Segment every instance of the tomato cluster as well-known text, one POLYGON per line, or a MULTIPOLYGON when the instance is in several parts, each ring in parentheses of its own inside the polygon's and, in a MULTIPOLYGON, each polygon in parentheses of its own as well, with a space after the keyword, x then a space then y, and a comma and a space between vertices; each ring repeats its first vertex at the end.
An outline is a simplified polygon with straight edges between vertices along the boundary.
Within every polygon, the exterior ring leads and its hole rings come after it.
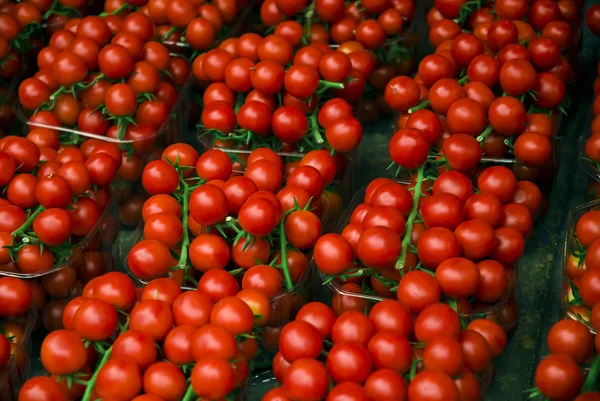
POLYGON ((0 206, 2 249, 1 255, 2 271, 36 276, 45 274, 56 267, 66 267, 72 271, 73 285, 76 277, 74 266, 69 266, 74 255, 98 250, 102 236, 99 225, 107 223, 107 215, 102 213, 110 202, 111 194, 110 185, 117 173, 120 153, 114 154, 109 147, 97 147, 87 154, 74 147, 60 146, 58 136, 50 130, 38 129, 32 131, 27 138, 8 136, 0 141, 0 159, 2 163, 2 184, 4 197, 0 206))
POLYGON ((143 188, 151 195, 143 204, 141 211, 143 222, 138 228, 135 242, 127 257, 127 267, 132 274, 143 282, 156 278, 168 276, 184 288, 196 288, 206 291, 219 291, 232 296, 242 289, 261 318, 257 323, 264 329, 262 345, 266 351, 276 350, 278 331, 297 311, 296 305, 303 302, 309 274, 307 254, 321 235, 322 227, 321 218, 332 212, 330 204, 321 200, 324 187, 335 178, 336 161, 334 157, 324 150, 315 150, 306 154, 284 181, 284 163, 274 151, 262 147, 249 154, 243 175, 235 174, 232 161, 226 153, 215 149, 207 151, 199 156, 191 146, 184 144, 175 144, 166 148, 162 159, 151 162, 145 167, 142 177, 143 188))
POLYGON ((67 304, 62 318, 64 329, 54 331, 46 336, 41 347, 41 361, 49 376, 36 376, 24 383, 19 392, 19 401, 37 401, 44 399, 56 401, 110 399, 128 401, 218 399, 233 399, 245 384, 249 370, 249 362, 256 352, 256 340, 253 333, 255 324, 260 318, 254 316, 253 305, 242 290, 237 296, 218 293, 214 290, 196 290, 183 292, 174 280, 164 278, 153 280, 140 290, 135 288, 133 281, 124 273, 112 272, 96 278, 85 286, 82 296, 75 298, 67 304))
POLYGON ((512 2, 496 1, 474 10, 460 1, 439 0, 428 15, 430 41, 436 52, 427 56, 419 63, 418 74, 412 79, 403 75, 392 79, 386 88, 385 97, 389 106, 399 112, 398 128, 412 128, 424 131, 432 151, 431 157, 436 157, 452 166, 452 159, 457 151, 469 152, 467 168, 473 167, 470 160, 497 161, 511 164, 520 179, 527 179, 546 184, 552 181, 556 167, 553 158, 554 136, 558 123, 558 111, 564 113, 569 104, 565 85, 571 79, 572 71, 567 51, 575 46, 581 29, 570 25, 577 16, 577 5, 573 3, 575 15, 562 11, 558 4, 548 0, 538 0, 529 7, 526 0, 512 2), (444 145, 445 140, 461 134, 461 139, 453 139, 452 145, 444 145), (476 152, 474 139, 481 143, 482 151, 476 152), (462 31, 460 23, 473 32, 462 31), (453 152, 447 160, 446 151, 453 152))
POLYGON ((375 305, 368 314, 357 311, 347 311, 338 316, 327 305, 316 302, 309 303, 301 308, 295 320, 281 329, 280 350, 273 360, 273 370, 276 378, 283 386, 270 390, 261 401, 314 400, 341 401, 350 399, 364 401, 388 400, 479 401, 483 385, 477 375, 484 378, 491 367, 492 359, 503 353, 507 340, 504 328, 487 319, 475 320, 462 328, 459 315, 446 304, 434 303, 421 310, 413 320, 410 310, 396 300, 385 300, 375 305))
POLYGON ((137 5, 144 4, 140 10, 148 15, 157 27, 157 34, 160 40, 167 44, 174 51, 180 52, 190 47, 195 53, 205 51, 217 46, 217 39, 223 37, 230 38, 242 28, 242 20, 250 7, 245 0, 220 0, 208 2, 193 0, 151 0, 147 1, 136 1, 137 5))
POLYGON ((600 390, 597 386, 598 372, 600 365, 600 336, 589 331, 587 327, 580 322, 566 318, 555 323, 548 334, 547 342, 550 354, 540 361, 535 373, 535 387, 529 391, 531 398, 540 395, 550 401, 595 401, 600 400, 600 390))
POLYGON ((0 254, 0 276, 18 276, 26 279, 27 291, 17 291, 23 298, 13 299, 6 305, 27 299, 34 309, 42 310, 42 321, 48 330, 56 328, 55 320, 72 294, 94 278, 114 268, 112 245, 118 234, 117 222, 111 215, 114 203, 115 189, 110 186, 119 168, 115 157, 120 154, 117 145, 108 143, 86 152, 71 146, 62 146, 56 133, 43 127, 31 131, 27 138, 8 136, 0 140, 0 166, 2 177, 3 196, 0 200, 0 243, 2 247, 0 254))
POLYGON ((375 0, 368 0, 358 4, 341 0, 326 1, 322 0, 312 1, 266 0, 261 5, 260 16, 264 25, 268 27, 274 27, 275 33, 284 36, 292 35, 300 38, 304 37, 303 41, 307 43, 334 43, 340 45, 345 42, 356 41, 366 48, 376 50, 384 46, 387 38, 395 39, 405 31, 405 27, 409 26, 415 15, 416 2, 412 0, 397 0, 390 2, 375 0))
POLYGON ((273 29, 275 34, 290 39, 292 44, 328 44, 347 54, 351 59, 353 67, 362 72, 367 84, 365 88, 365 99, 359 106, 359 115, 362 121, 375 121, 381 111, 389 111, 381 96, 388 81, 398 74, 407 74, 413 71, 417 37, 414 27, 414 19, 417 6, 415 0, 378 1, 374 0, 358 3, 340 1, 307 1, 267 0, 262 3, 260 15, 264 25, 273 29))
MULTIPOLYGON (((214 49, 200 55, 194 60, 193 71, 196 79, 204 88, 201 121, 201 135, 212 135, 212 142, 219 141, 220 146, 229 147, 233 145, 253 148, 268 145, 271 149, 303 152, 307 150, 328 147, 335 152, 346 153, 356 149, 362 137, 362 126, 355 117, 351 103, 355 104, 362 97, 365 81, 361 70, 357 70, 350 57, 343 52, 335 51, 327 46, 310 45, 294 50, 300 43, 299 39, 284 37, 274 34, 262 38, 255 34, 245 34, 232 46, 214 49)), ((361 66, 369 69, 373 65, 367 53, 363 52, 370 64, 361 66)))
POLYGON ((479 177, 477 183, 479 192, 474 195, 470 179, 457 171, 444 172, 432 183, 425 179, 421 185, 406 185, 387 178, 377 178, 358 197, 347 214, 339 234, 326 234, 316 243, 314 261, 333 294, 333 304, 338 314, 346 310, 361 310, 384 298, 396 298, 412 312, 416 313, 431 304, 446 298, 465 317, 485 315, 509 327, 514 327, 517 317, 513 290, 516 282, 516 271, 514 267, 524 250, 525 239, 533 227, 533 214, 540 204, 541 193, 534 183, 523 181, 517 182, 513 173, 505 167, 497 166, 485 170, 479 177))
MULTIPOLYGON (((104 141, 120 144, 123 151, 137 155, 136 159, 153 148, 157 142, 157 136, 163 137, 168 129, 173 136, 177 134, 177 127, 169 126, 170 118, 179 97, 179 92, 186 82, 190 73, 190 67, 187 61, 179 57, 171 56, 165 45, 153 40, 154 30, 151 19, 136 11, 116 22, 111 19, 92 16, 69 20, 65 28, 54 33, 50 39, 49 45, 41 50, 37 58, 38 70, 33 77, 23 81, 19 88, 19 103, 30 118, 26 123, 31 127, 57 128, 61 143, 81 144, 88 136, 94 138, 96 143, 104 141)), ((139 179, 139 175, 123 174, 125 179, 133 181, 139 179)))

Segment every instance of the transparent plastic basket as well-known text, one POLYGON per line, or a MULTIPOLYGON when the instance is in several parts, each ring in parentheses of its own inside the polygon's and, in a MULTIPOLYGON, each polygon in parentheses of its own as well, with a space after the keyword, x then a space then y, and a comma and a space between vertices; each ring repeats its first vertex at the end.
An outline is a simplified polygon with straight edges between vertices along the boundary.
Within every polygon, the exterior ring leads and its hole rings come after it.
MULTIPOLYGON (((167 119, 160 128, 155 131, 154 135, 135 140, 112 138, 103 135, 99 135, 77 130, 67 127, 60 127, 50 126, 36 122, 29 121, 29 113, 23 109, 20 103, 15 106, 17 115, 23 125, 23 136, 26 136, 31 129, 40 127, 54 130, 63 135, 69 135, 73 137, 80 137, 86 139, 95 139, 107 142, 118 143, 125 151, 131 146, 135 153, 146 154, 150 152, 155 148, 163 146, 167 146, 173 143, 193 140, 193 136, 189 136, 187 128, 189 117, 189 102, 190 90, 193 80, 193 74, 190 75, 181 89, 180 89, 178 98, 171 110, 167 119)), ((190 65, 189 60, 180 54, 170 53, 171 57, 184 59, 190 65)))
POLYGON ((592 333, 597 334, 597 329, 592 326, 589 321, 590 308, 583 306, 572 304, 571 281, 568 275, 568 259, 576 249, 576 245, 574 240, 575 228, 580 217, 589 211, 600 210, 600 200, 595 200, 576 207, 570 211, 566 219, 564 243, 563 248, 562 290, 561 299, 561 305, 565 316, 583 323, 592 333))
POLYGON ((17 347, 14 356, 4 368, 0 370, 0 401, 18 401, 18 393, 29 374, 31 363, 31 338, 33 330, 37 320, 37 313, 31 308, 27 313, 21 316, 13 318, 6 318, 0 319, 0 324, 17 324, 22 330, 23 335, 22 341, 17 347))
MULTIPOLYGON (((269 368, 273 355, 278 351, 278 344, 279 332, 289 321, 293 320, 300 307, 311 299, 311 272, 310 265, 308 265, 299 279, 290 290, 285 290, 278 294, 270 298, 271 316, 268 323, 263 329, 263 333, 259 344, 263 352, 254 360, 255 367, 263 367, 268 364, 269 368)), ((139 224, 130 240, 125 247, 128 251, 134 245, 143 239, 144 223, 142 220, 139 224)), ((127 260, 127 253, 125 252, 123 256, 123 265, 128 274, 143 287, 149 283, 147 281, 136 278, 130 271, 127 260)), ((180 287, 185 291, 192 291, 197 289, 185 283, 180 287)), ((244 275, 239 275, 237 279, 239 283, 244 275)), ((232 265, 233 270, 238 268, 232 265)))
MULTIPOLYGON (((356 150, 342 157, 338 164, 335 178, 331 185, 327 188, 321 198, 324 212, 321 218, 324 232, 328 232, 334 229, 346 206, 352 197, 352 181, 356 172, 358 156, 356 150)), ((209 134, 204 134, 203 129, 198 129, 198 140, 205 150, 215 149, 220 150, 228 154, 232 160, 246 159, 252 151, 251 149, 239 149, 220 146, 215 144, 215 140, 213 136, 209 134)), ((284 162, 291 161, 299 161, 307 153, 297 152, 276 152, 284 162)), ((238 175, 244 175, 244 168, 241 166, 234 169, 233 174, 238 175)))
POLYGON ((103 262, 107 271, 112 270, 115 264, 114 259, 114 251, 113 246, 119 233, 119 227, 115 217, 118 205, 119 184, 116 183, 108 202, 99 219, 96 224, 84 238, 76 238, 71 255, 63 262, 54 266, 50 270, 36 273, 23 273, 16 271, 0 271, 0 277, 8 276, 24 279, 35 279, 42 278, 55 273, 71 265, 78 274, 78 278, 84 279, 89 275, 82 266, 84 266, 88 257, 92 257, 103 262))
MULTIPOLYGON (((518 282, 518 265, 513 267, 509 271, 510 275, 506 290, 501 299, 493 304, 488 304, 480 303, 475 305, 472 312, 468 313, 462 313, 461 317, 468 321, 475 319, 482 318, 490 319, 495 321, 504 327, 507 332, 512 332, 516 329, 518 322, 519 303, 520 297, 518 282)), ((342 288, 336 280, 323 284, 325 279, 325 275, 319 271, 313 258, 311 265, 317 279, 314 283, 315 287, 313 291, 318 295, 320 301, 329 304, 336 302, 341 305, 344 300, 351 300, 369 309, 375 304, 387 298, 376 295, 369 295, 362 293, 356 293, 348 291, 342 288)), ((366 187, 357 192, 337 227, 336 232, 340 234, 347 224, 355 208, 363 202, 366 191, 366 187)))

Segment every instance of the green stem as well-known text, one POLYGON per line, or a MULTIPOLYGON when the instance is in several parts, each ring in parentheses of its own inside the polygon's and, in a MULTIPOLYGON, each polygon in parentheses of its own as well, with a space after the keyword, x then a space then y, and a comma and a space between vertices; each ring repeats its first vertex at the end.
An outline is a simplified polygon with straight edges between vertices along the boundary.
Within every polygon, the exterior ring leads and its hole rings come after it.
POLYGON ((178 29, 174 26, 172 26, 166 33, 161 36, 161 40, 163 41, 168 40, 168 38, 178 29))
POLYGON ((192 385, 190 384, 183 398, 182 397, 182 401, 189 401, 193 400, 196 396, 196 395, 194 392, 192 385))
POLYGON ((481 135, 480 135, 476 138, 478 142, 480 142, 482 145, 485 140, 491 133, 493 129, 491 125, 488 125, 488 126, 481 135))
POLYGON ((325 142, 324 139, 319 130, 319 128, 317 116, 317 112, 316 111, 309 115, 309 121, 311 128, 310 127, 310 132, 312 136, 315 140, 317 144, 322 144, 325 142))
POLYGON ((458 82, 461 86, 465 84, 468 80, 469 79, 468 75, 465 75, 465 76, 458 81, 458 82))
POLYGON ((45 210, 45 208, 44 207, 40 205, 29 217, 18 229, 12 232, 12 237, 17 237, 23 235, 28 228, 32 225, 35 219, 41 212, 45 210))
POLYGON ((415 112, 416 111, 426 108, 430 103, 430 101, 428 100, 424 100, 426 101, 423 101, 416 106, 408 110, 408 114, 411 114, 415 112))
MULTIPOLYGON (((112 351, 112 346, 107 349, 102 358, 99 364, 95 370, 94 373, 88 382, 87 386, 81 401, 90 401, 91 395, 95 385, 99 372, 106 363, 110 358, 112 351)), ((129 321, 123 326, 123 332, 127 330, 129 325, 129 321)))
POLYGON ((83 90, 89 89, 89 88, 97 83, 105 77, 103 73, 99 73, 96 77, 95 76, 93 80, 86 84, 81 84, 78 88, 78 89, 83 90))
POLYGON ((291 290, 294 286, 289 269, 287 258, 287 238, 286 240, 284 221, 285 223, 285 215, 280 222, 280 247, 281 267, 283 271, 287 289, 291 290))
POLYGON ((180 256, 177 267, 179 269, 185 269, 187 264, 188 250, 190 241, 189 240, 188 216, 189 214, 189 185, 182 178, 181 183, 183 187, 183 194, 182 217, 183 235, 182 240, 182 244, 180 256))
POLYGON ((600 355, 596 355, 592 363, 591 368, 585 381, 582 389, 581 393, 595 391, 597 379, 600 368, 600 355))
POLYGON ((412 232, 412 228, 418 212, 419 206, 419 202, 421 195, 421 190, 424 172, 425 164, 419 167, 417 174, 417 180, 414 187, 413 201, 413 205, 406 224, 404 236, 402 242, 401 254, 396 263, 395 268, 399 270, 403 270, 409 245, 411 240, 412 232))
POLYGON ((320 80, 319 83, 320 88, 329 88, 340 89, 344 89, 344 84, 342 83, 328 81, 324 80, 320 80))
POLYGON ((61 86, 58 90, 53 93, 49 98, 50 101, 54 101, 55 100, 62 94, 67 92, 68 90, 68 88, 64 86, 61 86))
POLYGON ((239 234, 243 231, 239 229, 235 223, 235 219, 233 217, 229 216, 225 219, 227 227, 228 227, 232 229, 237 233, 235 234, 239 234))

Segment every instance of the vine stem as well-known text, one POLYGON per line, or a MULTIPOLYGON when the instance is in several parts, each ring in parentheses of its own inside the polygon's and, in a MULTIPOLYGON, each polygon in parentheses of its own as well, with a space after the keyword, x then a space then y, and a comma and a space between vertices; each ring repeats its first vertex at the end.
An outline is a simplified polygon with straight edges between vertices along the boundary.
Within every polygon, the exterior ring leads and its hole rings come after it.
POLYGON ((188 226, 189 204, 189 186, 182 177, 181 184, 183 188, 182 223, 183 229, 182 244, 181 251, 177 267, 179 269, 185 269, 187 262, 189 243, 189 230, 188 226))
POLYGON ((319 82, 319 86, 322 88, 323 88, 344 89, 344 85, 343 83, 328 81, 324 80, 320 80, 319 82))
POLYGON ((596 383, 598 375, 600 368, 600 355, 596 355, 592 363, 590 370, 586 379, 583 386, 581 393, 590 392, 595 390, 596 383))
POLYGON ((493 129, 491 125, 487 125, 489 126, 483 131, 481 135, 480 135, 476 138, 478 142, 480 142, 482 145, 485 140, 491 133, 493 129))
POLYGON ((285 214, 280 221, 280 247, 281 267, 283 271, 287 289, 291 290, 294 286, 289 269, 287 258, 287 239, 285 233, 285 228, 284 224, 285 220, 285 214))
MULTIPOLYGON (((106 363, 110 358, 112 351, 112 346, 105 351, 102 359, 97 367, 94 372, 94 373, 88 382, 87 386, 81 401, 89 401, 97 379, 99 372, 106 363)), ((129 325, 129 319, 122 328, 122 332, 124 332, 128 329, 129 325)))
POLYGON ((309 117, 309 121, 311 125, 310 131, 316 142, 316 143, 321 144, 325 143, 323 137, 319 131, 318 121, 316 112, 313 112, 309 117))
POLYGON ((408 114, 411 114, 415 112, 416 111, 426 108, 430 103, 430 101, 429 100, 425 100, 420 103, 412 108, 411 107, 408 111, 408 114))
POLYGON ((421 195, 421 190, 424 172, 425 163, 419 167, 417 174, 417 180, 415 184, 413 198, 413 205, 410 214, 406 223, 405 231, 402 243, 401 253, 395 265, 395 269, 402 270, 404 267, 406 257, 412 234, 412 228, 416 218, 419 206, 419 202, 421 195))
POLYGON ((22 225, 16 230, 12 232, 12 237, 17 237, 23 235, 26 230, 32 225, 35 219, 41 212, 45 210, 45 208, 44 207, 40 205, 22 225))
POLYGON ((190 384, 183 398, 182 397, 182 401, 191 401, 196 396, 193 389, 192 385, 190 384))

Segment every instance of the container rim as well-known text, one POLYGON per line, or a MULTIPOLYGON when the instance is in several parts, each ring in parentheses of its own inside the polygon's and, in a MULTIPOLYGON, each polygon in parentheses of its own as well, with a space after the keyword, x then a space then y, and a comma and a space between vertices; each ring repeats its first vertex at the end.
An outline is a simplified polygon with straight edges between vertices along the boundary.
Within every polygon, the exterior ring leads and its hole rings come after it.
POLYGON ((87 246, 94 236, 101 232, 102 225, 111 217, 113 217, 113 212, 112 210, 116 205, 119 198, 119 192, 123 185, 119 177, 117 181, 113 181, 114 186, 111 190, 111 195, 100 217, 94 226, 84 238, 73 246, 73 251, 69 257, 60 265, 54 266, 50 269, 46 271, 34 273, 25 273, 0 271, 0 277, 11 277, 25 279, 30 279, 43 277, 57 272, 72 264, 73 260, 81 255, 85 247, 87 246))

